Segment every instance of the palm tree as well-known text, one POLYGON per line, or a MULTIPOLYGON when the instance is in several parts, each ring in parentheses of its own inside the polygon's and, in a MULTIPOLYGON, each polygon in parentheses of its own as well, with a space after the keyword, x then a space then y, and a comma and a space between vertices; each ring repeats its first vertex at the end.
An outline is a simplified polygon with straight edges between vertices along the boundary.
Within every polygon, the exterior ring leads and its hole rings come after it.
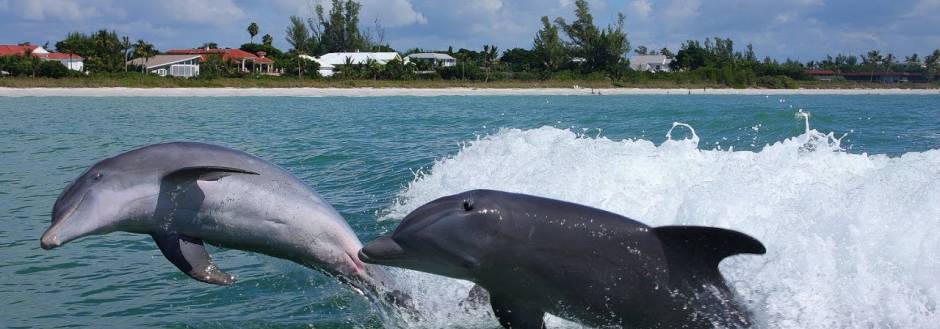
MULTIPOLYGON (((124 61, 125 61, 124 65, 125 73, 129 72, 128 71, 129 52, 132 46, 132 44, 131 44, 128 36, 124 36, 122 39, 122 45, 124 52, 124 61)), ((71 56, 70 58, 70 64, 71 62, 71 56)))
POLYGON ((886 71, 891 71, 891 67, 896 63, 896 57, 892 53, 888 53, 884 58, 883 64, 885 68, 886 71))
POLYGON ((863 60, 870 68, 870 81, 873 82, 874 80, 874 74, 875 70, 883 61, 883 57, 880 52, 881 51, 875 50, 870 50, 867 54, 862 56, 863 60))
POLYGON ((343 77, 349 80, 351 77, 358 76, 361 70, 360 68, 361 64, 355 64, 351 57, 346 57, 344 63, 343 68, 340 72, 343 77))
MULTIPOLYGON (((29 62, 29 67, 31 71, 31 77, 36 77, 36 73, 37 63, 38 62, 36 57, 32 55, 33 51, 33 49, 28 49, 23 52, 24 59, 28 64, 29 62)), ((24 45, 29 45, 28 43, 24 45)))
POLYGON ((381 73, 382 69, 382 65, 378 63, 375 59, 369 58, 366 63, 366 67, 373 79, 373 80, 377 80, 378 77, 381 73))
POLYGON ((298 16, 290 16, 291 25, 287 26, 285 39, 293 48, 294 53, 298 56, 297 58, 298 78, 302 78, 302 76, 305 66, 306 59, 299 56, 304 55, 310 50, 311 38, 310 33, 303 19, 298 16))
POLYGON ((931 54, 924 56, 924 66, 926 67, 928 76, 929 77, 933 76, 933 79, 936 80, 937 76, 936 77, 938 63, 940 63, 940 49, 935 49, 931 54))
POLYGON ((490 75, 491 68, 492 62, 494 62, 498 53, 498 48, 493 45, 484 45, 483 50, 483 54, 484 58, 483 59, 486 70, 485 82, 488 82, 490 75))
POLYGON ((259 27, 255 22, 251 22, 247 28, 247 30, 250 35, 250 43, 253 43, 253 39, 259 32, 259 27))
POLYGON ((144 58, 145 60, 142 69, 145 73, 146 67, 146 62, 148 62, 150 58, 154 57, 156 54, 156 50, 153 45, 141 39, 139 39, 133 46, 134 58, 144 58))

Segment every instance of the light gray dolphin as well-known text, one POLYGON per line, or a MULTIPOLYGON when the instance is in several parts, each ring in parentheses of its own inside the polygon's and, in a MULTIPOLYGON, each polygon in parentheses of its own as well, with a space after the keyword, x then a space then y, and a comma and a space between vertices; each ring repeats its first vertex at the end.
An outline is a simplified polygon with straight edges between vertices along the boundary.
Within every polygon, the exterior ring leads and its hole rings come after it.
POLYGON ((383 284, 384 276, 379 268, 363 264, 355 255, 362 245, 346 221, 314 191, 285 170, 253 155, 219 146, 192 142, 174 142, 143 147, 100 161, 87 170, 64 190, 54 205, 51 226, 41 237, 41 248, 52 249, 84 236, 121 231, 151 235, 166 258, 183 272, 194 279, 212 284, 231 285, 235 279, 215 265, 204 247, 204 243, 235 249, 256 252, 289 260, 333 275, 357 288, 375 289, 383 284))
POLYGON ((672 226, 653 228, 620 215, 577 204, 533 196, 488 190, 474 190, 438 199, 422 206, 407 215, 391 235, 378 238, 360 251, 359 258, 365 262, 399 267, 473 281, 488 292, 494 313, 505 328, 544 328, 543 315, 547 313, 596 327, 651 328, 687 328, 746 327, 750 325, 746 312, 739 306, 718 270, 718 263, 726 257, 742 253, 763 254, 766 250, 759 241, 739 232, 709 227, 672 226))

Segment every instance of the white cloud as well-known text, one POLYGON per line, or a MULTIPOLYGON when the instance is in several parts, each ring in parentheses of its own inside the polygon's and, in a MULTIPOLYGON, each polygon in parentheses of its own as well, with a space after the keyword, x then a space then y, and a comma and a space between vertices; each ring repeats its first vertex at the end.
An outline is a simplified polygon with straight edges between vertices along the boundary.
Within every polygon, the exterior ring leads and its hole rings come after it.
POLYGON ((793 19, 795 15, 792 13, 781 13, 776 16, 775 15, 774 21, 781 24, 789 22, 793 19))
POLYGON ((628 7, 631 13, 635 14, 641 18, 648 18, 652 10, 652 6, 648 0, 635 0, 630 3, 628 7))
POLYGON ((159 5, 170 17, 178 21, 192 23, 211 25, 221 25, 242 19, 246 16, 243 10, 231 0, 216 0, 212 1, 196 0, 159 0, 159 5))
POLYGON ((277 7, 278 7, 279 11, 287 15, 295 15, 303 17, 311 15, 313 7, 316 2, 312 1, 296 0, 273 0, 269 2, 277 7))
MULTIPOLYGON (((426 24, 428 21, 425 15, 416 10, 411 0, 358 0, 362 6, 360 18, 361 25, 370 26, 377 19, 383 27, 399 27, 417 24, 426 24)), ((307 17, 313 15, 313 9, 315 5, 319 4, 324 6, 326 11, 330 10, 330 1, 324 0, 311 0, 307 1, 297 0, 275 0, 274 4, 283 9, 288 11, 290 15, 297 15, 303 17, 307 17)))
POLYGON ((873 33, 865 32, 841 32, 839 35, 843 38, 849 40, 854 40, 864 44, 874 44, 880 47, 884 47, 885 43, 880 37, 873 33))
POLYGON ((370 21, 378 19, 381 24, 386 27, 397 27, 415 24, 427 24, 427 18, 421 13, 415 10, 413 4, 408 0, 362 0, 363 12, 363 16, 370 21))
POLYGON ((700 0, 674 0, 664 9, 666 18, 675 23, 689 23, 686 21, 696 16, 699 14, 700 0))
POLYGON ((76 1, 62 0, 13 0, 11 1, 4 1, 3 6, 7 10, 11 10, 17 13, 23 18, 27 20, 42 21, 59 20, 68 21, 76 21, 108 15, 123 16, 123 12, 119 10, 115 10, 111 1, 105 0, 97 0, 80 2, 76 1))
POLYGON ((923 16, 936 15, 940 10, 940 0, 921 0, 912 6, 912 10, 903 16, 906 18, 913 18, 923 16))
POLYGON ((500 0, 480 0, 475 3, 483 10, 486 11, 496 11, 502 9, 504 5, 502 1, 500 0))

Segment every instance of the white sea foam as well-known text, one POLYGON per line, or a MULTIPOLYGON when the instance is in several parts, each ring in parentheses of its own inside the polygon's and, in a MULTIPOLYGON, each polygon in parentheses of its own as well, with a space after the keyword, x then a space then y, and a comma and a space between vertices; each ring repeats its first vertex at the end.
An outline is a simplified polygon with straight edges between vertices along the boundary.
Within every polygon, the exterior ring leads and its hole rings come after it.
MULTIPOLYGON (((894 158, 882 155, 851 154, 843 151, 835 137, 811 129, 802 135, 769 145, 759 151, 699 150, 697 139, 669 140, 659 145, 646 140, 613 140, 576 134, 568 130, 546 127, 529 130, 508 129, 466 144, 457 155, 438 161, 400 193, 399 200, 382 219, 398 220, 410 211, 435 198, 477 188, 505 190, 567 200, 619 213, 654 226, 677 224, 718 226, 746 232, 762 241, 769 252, 763 256, 737 256, 723 262, 720 269, 763 328, 930 328, 940 323, 940 285, 936 284, 940 273, 940 155, 940 150, 908 153, 894 158)), ((480 313, 459 316, 453 301, 470 285, 440 278, 411 274, 426 281, 416 286, 433 287, 417 299, 435 310, 425 325, 488 323, 492 318, 480 313)), ((553 319, 550 323, 562 326, 563 321, 553 319)))

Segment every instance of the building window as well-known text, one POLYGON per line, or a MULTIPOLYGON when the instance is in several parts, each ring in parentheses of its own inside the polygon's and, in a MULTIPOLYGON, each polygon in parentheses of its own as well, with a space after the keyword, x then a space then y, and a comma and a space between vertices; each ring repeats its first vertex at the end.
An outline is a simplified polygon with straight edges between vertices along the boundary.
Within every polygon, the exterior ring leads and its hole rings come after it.
POLYGON ((170 66, 170 75, 177 77, 193 77, 198 75, 198 66, 189 64, 178 64, 170 66))

